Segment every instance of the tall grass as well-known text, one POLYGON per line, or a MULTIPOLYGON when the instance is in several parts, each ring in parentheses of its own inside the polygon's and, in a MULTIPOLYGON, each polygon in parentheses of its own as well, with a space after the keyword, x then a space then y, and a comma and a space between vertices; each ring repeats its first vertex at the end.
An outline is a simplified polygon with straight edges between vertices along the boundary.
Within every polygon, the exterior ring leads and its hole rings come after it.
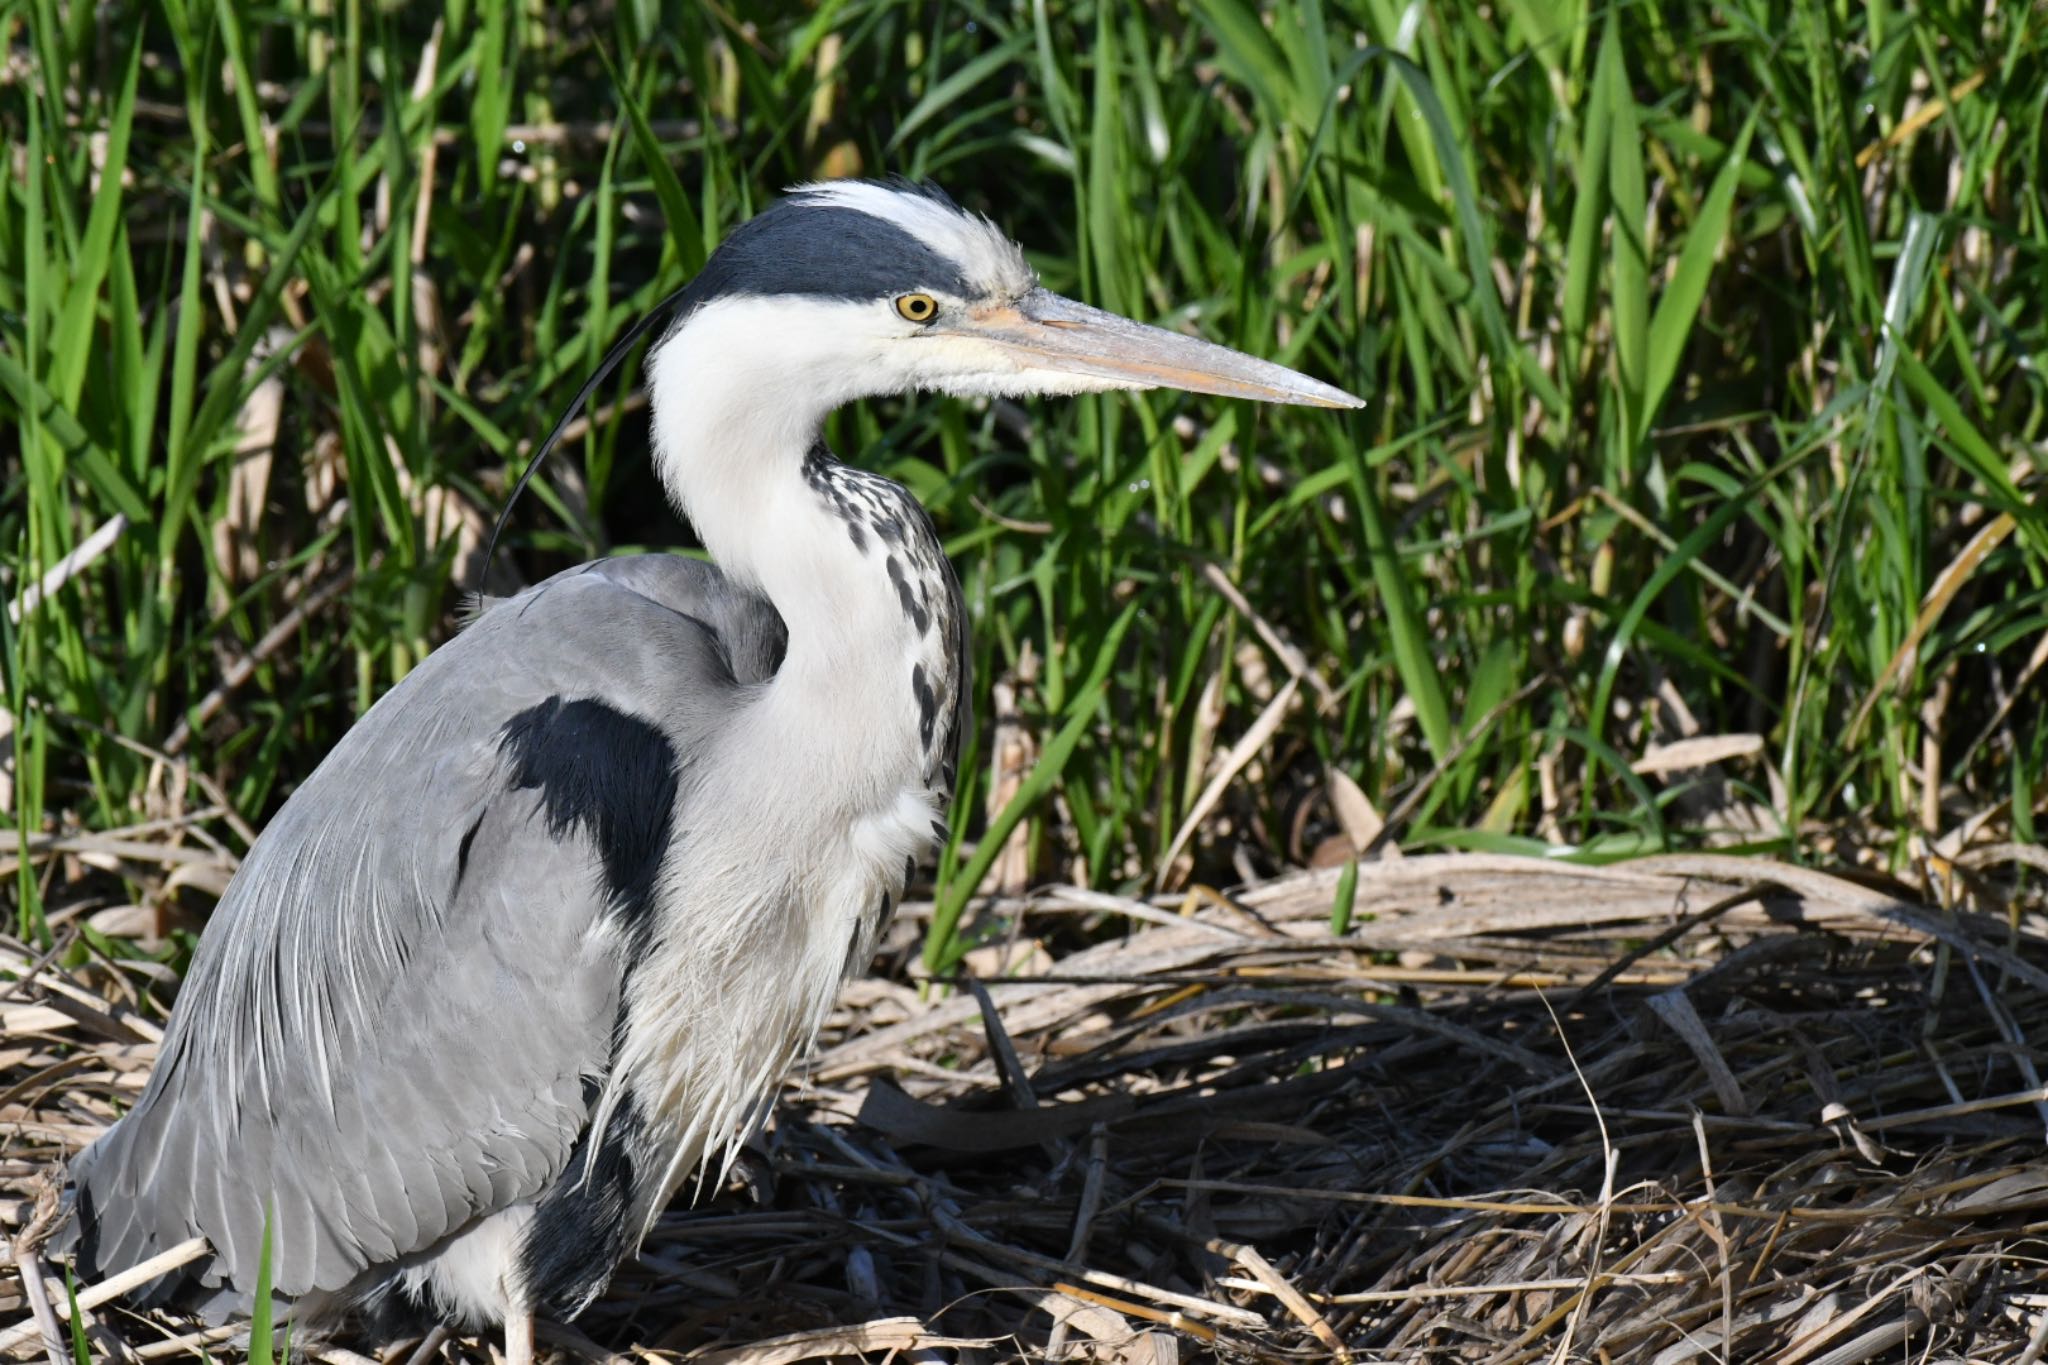
MULTIPOLYGON (((955 917, 1007 840, 1023 875, 1126 887, 1257 874, 1306 855, 1338 826, 1330 782, 1364 795, 1402 848, 1570 849, 1596 858, 1706 841, 1901 870, 1966 824, 2031 841, 2042 797, 2048 517, 2039 507, 2047 346, 2043 10, 2031 5, 1441 3, 1315 0, 991 4, 864 0, 738 8, 647 0, 566 10, 488 0, 393 8, 343 0, 100 9, 36 0, 0 11, 12 61, 0 89, 0 408, 10 431, 0 529, 11 598, 118 515, 113 546, 0 636, 13 723, 10 817, 17 827, 133 825, 152 811, 153 749, 176 744, 252 820, 274 807, 362 708, 446 635, 482 521, 607 343, 783 184, 852 172, 931 176, 1024 241, 1049 286, 1293 363, 1372 398, 1359 416, 1269 410, 1172 395, 994 407, 923 399, 867 404, 835 420, 834 444, 915 489, 946 534, 972 602, 979 716, 1015 698, 1002 752, 976 736, 941 882, 935 964, 958 951, 955 917), (1298 656, 1314 673, 1171 865, 1163 861, 1224 755, 1274 706, 1298 656), (1660 741, 1760 735, 1755 751, 1677 773, 1634 770, 1660 741), (1215 570, 1240 587, 1258 622, 1226 603, 1215 570)), ((689 541, 655 497, 629 371, 515 521, 511 559, 527 581, 590 554, 689 541)), ((25 931, 43 923, 33 866, 15 881, 25 931)))

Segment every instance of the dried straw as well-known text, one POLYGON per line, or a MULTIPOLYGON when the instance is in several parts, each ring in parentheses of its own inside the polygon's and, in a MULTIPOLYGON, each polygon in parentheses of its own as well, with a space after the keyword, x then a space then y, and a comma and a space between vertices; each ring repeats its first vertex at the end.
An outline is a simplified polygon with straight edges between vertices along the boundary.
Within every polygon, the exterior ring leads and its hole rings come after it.
MULTIPOLYGON (((1135 900, 1059 890, 976 907, 990 943, 975 990, 910 979, 915 906, 877 977, 854 987, 730 1187, 665 1217, 605 1298, 549 1345, 565 1358, 702 1359, 748 1365, 807 1359, 1345 1359, 1399 1362, 1844 1365, 1873 1360, 2039 1361, 2048 1347, 2048 1104, 2031 1041, 2048 1031, 2048 921, 2037 898, 1996 887, 1998 915, 1931 907, 1909 891, 1761 861, 1700 854, 1597 868, 1495 856, 1410 857, 1360 868, 1351 933, 1330 934, 1334 873, 1306 874, 1238 892, 1135 900)), ((12 993, 0 1064, 0 1117, 11 1135, 0 1175, 19 1222, 37 1174, 93 1135, 132 1097, 155 1039, 128 1001, 152 1002, 155 983, 101 962, 69 976, 7 944, 8 970, 36 977, 12 993)), ((137 1343, 189 1327, 92 1314, 137 1343)), ((488 1360, 483 1344, 455 1341, 443 1359, 488 1360)), ((26 1316, 19 1288, 0 1289, 0 1314, 26 1316)))

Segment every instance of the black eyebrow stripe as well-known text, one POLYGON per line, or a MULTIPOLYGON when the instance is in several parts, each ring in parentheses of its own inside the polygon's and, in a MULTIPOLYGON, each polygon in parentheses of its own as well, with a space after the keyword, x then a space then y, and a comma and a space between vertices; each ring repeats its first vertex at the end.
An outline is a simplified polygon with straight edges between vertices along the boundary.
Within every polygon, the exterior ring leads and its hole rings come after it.
POLYGON ((695 283, 705 288, 697 303, 730 296, 802 296, 846 300, 882 298, 921 289, 943 292, 958 298, 970 297, 974 289, 959 264, 903 227, 860 210, 799 196, 783 200, 729 236, 695 283))

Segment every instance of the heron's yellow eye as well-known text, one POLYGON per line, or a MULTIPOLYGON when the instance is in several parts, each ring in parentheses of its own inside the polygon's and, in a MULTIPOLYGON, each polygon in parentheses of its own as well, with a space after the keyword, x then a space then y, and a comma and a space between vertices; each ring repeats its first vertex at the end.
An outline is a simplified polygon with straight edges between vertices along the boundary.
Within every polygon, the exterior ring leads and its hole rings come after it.
POLYGON ((934 320, 938 310, 937 301, 930 295, 919 292, 896 297, 894 305, 900 316, 913 323, 926 324, 934 320))

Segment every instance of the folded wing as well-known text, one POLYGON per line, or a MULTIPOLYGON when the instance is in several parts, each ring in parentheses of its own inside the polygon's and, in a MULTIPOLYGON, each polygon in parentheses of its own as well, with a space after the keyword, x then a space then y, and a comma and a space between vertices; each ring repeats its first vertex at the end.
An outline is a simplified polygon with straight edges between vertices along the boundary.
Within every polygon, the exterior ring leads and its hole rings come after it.
POLYGON ((376 1268, 428 1250, 494 1211, 536 1199, 563 1177, 610 1063, 623 981, 654 904, 676 814, 690 800, 690 756, 780 662, 784 634, 771 608, 696 560, 651 556, 589 564, 493 606, 371 709, 280 811, 244 861, 203 937, 148 1087, 135 1109, 73 1162, 75 1254, 89 1277, 119 1271, 196 1234, 211 1241, 214 1256, 145 1297, 165 1297, 191 1278, 244 1301, 255 1286, 267 1211, 277 1292, 342 1291, 376 1268))

